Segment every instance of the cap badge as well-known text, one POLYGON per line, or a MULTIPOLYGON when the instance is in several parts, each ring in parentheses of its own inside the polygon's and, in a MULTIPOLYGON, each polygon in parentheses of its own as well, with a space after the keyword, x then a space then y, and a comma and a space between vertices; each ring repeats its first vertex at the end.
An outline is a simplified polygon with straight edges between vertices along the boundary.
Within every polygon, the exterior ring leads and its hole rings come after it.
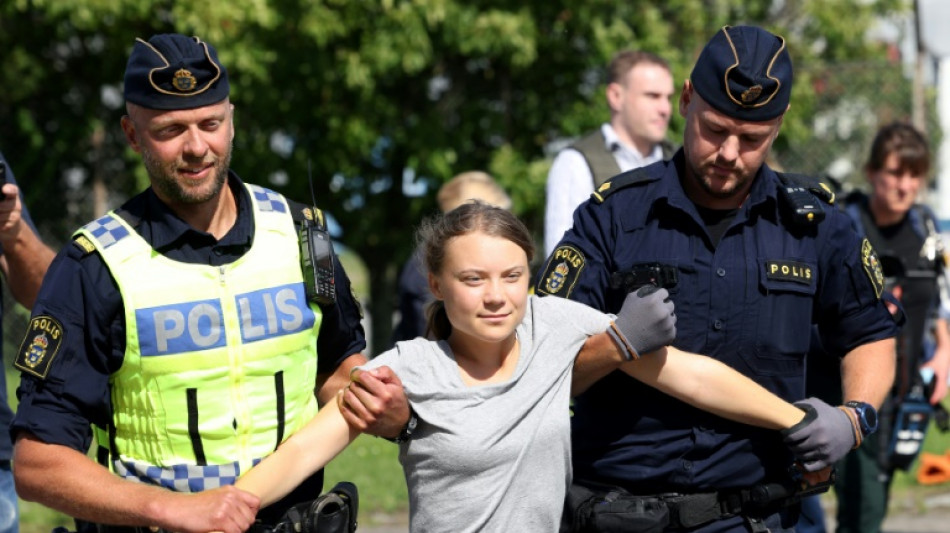
POLYGON ((761 94, 763 90, 762 86, 757 84, 751 87, 744 91, 741 95, 741 99, 743 103, 747 103, 755 101, 761 94))
POLYGON ((193 74, 189 70, 183 69, 179 69, 175 74, 171 84, 178 90, 183 92, 192 90, 197 86, 197 81, 193 74))

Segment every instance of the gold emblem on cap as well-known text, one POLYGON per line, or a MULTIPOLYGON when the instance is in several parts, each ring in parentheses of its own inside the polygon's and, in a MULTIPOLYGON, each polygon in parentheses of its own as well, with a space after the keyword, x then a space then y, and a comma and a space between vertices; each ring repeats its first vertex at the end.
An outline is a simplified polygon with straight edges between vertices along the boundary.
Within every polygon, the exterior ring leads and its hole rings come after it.
POLYGON ((197 81, 193 74, 189 70, 183 69, 179 69, 174 75, 172 82, 172 85, 178 90, 183 92, 192 90, 197 86, 197 81))
POLYGON ((759 97, 763 90, 762 86, 757 84, 751 87, 744 91, 741 95, 741 99, 743 103, 747 103, 755 101, 759 97))
POLYGON ((731 49, 735 62, 726 69, 723 80, 726 93, 729 99, 738 105, 745 107, 759 108, 768 104, 772 101, 779 92, 782 84, 781 80, 777 77, 772 75, 772 68, 779 57, 786 48, 785 38, 775 35, 781 44, 779 48, 773 55, 768 64, 765 75, 770 80, 775 83, 775 88, 762 102, 754 103, 764 90, 760 85, 752 86, 741 94, 737 100, 733 94, 729 82, 731 72, 740 65, 741 59, 728 31, 732 27, 727 25, 721 30, 731 49))

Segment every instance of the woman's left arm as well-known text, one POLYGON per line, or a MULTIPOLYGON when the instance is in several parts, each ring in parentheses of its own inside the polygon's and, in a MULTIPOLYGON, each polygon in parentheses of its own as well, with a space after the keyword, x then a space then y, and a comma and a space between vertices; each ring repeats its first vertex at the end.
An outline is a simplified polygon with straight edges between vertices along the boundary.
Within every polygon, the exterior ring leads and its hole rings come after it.
POLYGON ((770 429, 785 429, 793 426, 804 418, 805 411, 783 400, 749 378, 721 362, 706 356, 685 352, 672 347, 666 347, 621 365, 620 369, 638 380, 695 407, 705 410, 734 421, 770 429))
POLYGON ((329 401, 306 425, 280 445, 277 450, 237 480, 236 484, 238 488, 256 495, 260 498, 262 508, 275 502, 290 492, 307 478, 324 466, 344 449, 360 434, 358 430, 351 428, 341 415, 337 401, 329 401))

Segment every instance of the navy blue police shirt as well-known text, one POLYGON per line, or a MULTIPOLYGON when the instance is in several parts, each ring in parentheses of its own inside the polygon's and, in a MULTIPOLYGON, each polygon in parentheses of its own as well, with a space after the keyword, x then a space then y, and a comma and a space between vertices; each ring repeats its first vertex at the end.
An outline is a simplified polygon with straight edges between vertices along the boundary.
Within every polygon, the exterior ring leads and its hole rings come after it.
MULTIPOLYGON (((90 421, 105 428, 112 415, 108 379, 122 364, 126 343, 122 297, 99 253, 89 253, 74 242, 59 252, 47 273, 33 310, 33 316, 51 316, 63 326, 63 337, 44 380, 24 372, 17 390, 19 405, 11 431, 15 438, 17 431, 28 431, 44 442, 62 445, 85 452, 91 443, 90 421)), ((169 210, 150 189, 129 200, 122 208, 141 220, 136 229, 158 252, 175 261, 216 266, 234 262, 250 248, 254 231, 250 199, 246 189, 232 171, 228 183, 238 200, 237 223, 218 241, 211 234, 195 230, 169 210)), ((324 310, 318 337, 318 373, 330 373, 346 358, 365 349, 365 336, 360 322, 361 310, 350 289, 350 282, 338 260, 334 257, 337 305, 324 310)))
MULTIPOLYGON (((792 223, 778 200, 779 177, 765 165, 756 177, 750 193, 718 244, 712 243, 694 204, 687 198, 680 181, 684 153, 680 150, 673 159, 616 176, 575 211, 574 224, 547 260, 536 283, 537 294, 568 297, 609 313, 618 313, 626 292, 610 287, 611 274, 640 263, 659 264, 676 269, 677 285, 669 289, 677 317, 676 348, 710 356, 726 363, 788 401, 802 400, 804 392, 804 362, 813 323, 817 323, 824 340, 844 353, 864 343, 895 336, 898 329, 879 296, 884 283, 875 254, 842 213, 828 205, 824 222, 806 227, 792 223)), ((572 425, 574 477, 616 484, 641 494, 675 491, 689 492, 742 487, 786 478, 791 458, 778 432, 734 423, 694 408, 615 371, 575 399, 572 425)))

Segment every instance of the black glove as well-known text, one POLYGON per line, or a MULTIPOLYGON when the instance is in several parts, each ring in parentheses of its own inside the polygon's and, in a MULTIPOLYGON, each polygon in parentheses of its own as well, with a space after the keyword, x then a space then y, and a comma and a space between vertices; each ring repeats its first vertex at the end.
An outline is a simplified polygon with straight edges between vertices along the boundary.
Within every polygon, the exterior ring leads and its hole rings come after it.
POLYGON ((856 418, 845 411, 848 407, 834 407, 816 398, 810 398, 794 403, 806 412, 805 418, 795 426, 781 431, 785 443, 802 464, 806 471, 814 472, 834 464, 860 443, 860 431, 856 425, 856 418))
POLYGON ((668 291, 664 288, 658 288, 652 285, 647 285, 627 295, 620 311, 607 331, 620 348, 627 361, 639 358, 640 354, 654 351, 672 343, 676 336, 674 305, 670 299, 668 291))

